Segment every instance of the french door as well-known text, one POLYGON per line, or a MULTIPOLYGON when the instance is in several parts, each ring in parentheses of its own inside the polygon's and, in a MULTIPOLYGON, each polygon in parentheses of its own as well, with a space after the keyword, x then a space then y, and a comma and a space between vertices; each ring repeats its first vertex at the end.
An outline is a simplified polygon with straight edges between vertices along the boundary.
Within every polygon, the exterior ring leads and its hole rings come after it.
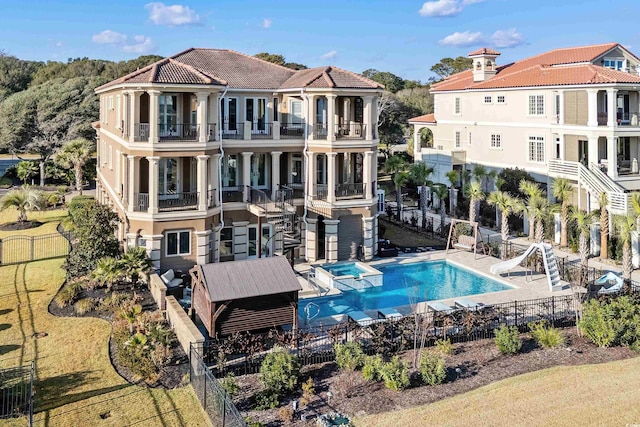
POLYGON ((165 94, 159 95, 159 136, 162 137, 173 136, 177 134, 178 103, 178 99, 177 95, 165 94))
POLYGON ((221 105, 221 114, 223 122, 223 133, 237 133, 238 129, 238 98, 230 97, 225 97, 221 105))
POLYGON ((245 98, 245 113, 246 121, 251 123, 251 129, 253 134, 261 134, 266 133, 267 129, 267 98, 245 98))
POLYGON ((261 257, 263 258, 271 256, 273 247, 273 242, 271 238, 271 226, 268 224, 263 224, 259 234, 258 231, 258 224, 248 225, 248 249, 247 258, 258 258, 258 245, 261 245, 261 257))
POLYGON ((159 161, 159 182, 158 191, 160 200, 175 198, 178 198, 177 193, 179 193, 181 184, 179 177, 181 176, 180 171, 180 163, 177 158, 161 158, 159 161))
POLYGON ((251 186, 255 188, 267 188, 268 186, 269 179, 267 160, 267 154, 263 153, 256 153, 251 158, 251 186))

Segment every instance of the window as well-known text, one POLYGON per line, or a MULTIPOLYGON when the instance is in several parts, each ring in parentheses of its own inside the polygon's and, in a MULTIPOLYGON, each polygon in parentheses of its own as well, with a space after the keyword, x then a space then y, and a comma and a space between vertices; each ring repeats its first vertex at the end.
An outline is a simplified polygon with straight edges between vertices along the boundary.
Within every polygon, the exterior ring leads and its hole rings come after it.
POLYGON ((175 231, 171 232, 166 232, 166 255, 168 256, 189 255, 191 247, 190 240, 190 231, 175 231))
POLYGON ((500 104, 504 104, 506 103, 506 99, 504 95, 501 95, 497 96, 497 103, 500 104))
POLYGON ((492 102, 492 96, 488 95, 486 96, 484 96, 483 103, 486 104, 491 104, 492 102))
POLYGON ((455 100, 455 111, 454 109, 455 114, 461 114, 461 99, 460 97, 456 97, 455 100))
POLYGON ((460 131, 456 131, 455 134, 455 146, 456 148, 460 148, 461 144, 461 133, 460 131))
POLYGON ((544 95, 529 95, 529 115, 533 115, 537 116, 544 115, 544 95))
POLYGON ((624 60, 622 59, 605 59, 603 63, 605 68, 608 68, 616 70, 623 70, 624 66, 624 60))
POLYGON ((540 136, 529 136, 529 162, 544 162, 545 158, 544 153, 544 137, 540 136))
POLYGON ((472 137, 471 131, 470 133, 469 131, 468 138, 468 145, 471 145, 472 137))
POLYGON ((233 256, 233 227, 226 227, 221 229, 220 234, 220 256, 233 256))
POLYGON ((499 134, 492 134, 491 137, 491 148, 497 148, 497 149, 501 148, 501 135, 499 134))

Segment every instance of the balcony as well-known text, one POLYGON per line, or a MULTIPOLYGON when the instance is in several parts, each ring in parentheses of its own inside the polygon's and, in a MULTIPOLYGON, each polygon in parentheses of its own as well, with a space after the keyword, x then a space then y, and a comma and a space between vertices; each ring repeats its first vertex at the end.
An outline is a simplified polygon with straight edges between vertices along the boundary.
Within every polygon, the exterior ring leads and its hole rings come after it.
POLYGON ((319 140, 326 140, 328 135, 327 126, 323 124, 316 124, 312 127, 314 128, 313 136, 314 134, 314 139, 319 140))
POLYGON ((208 141, 213 141, 217 140, 217 133, 216 128, 217 128, 215 123, 208 123, 207 125, 207 129, 208 141))
POLYGON ((208 208, 212 208, 218 205, 219 204, 218 202, 217 193, 216 189, 212 189, 207 192, 207 206, 208 208))
POLYGON ((231 187, 223 187, 222 192, 222 199, 223 203, 242 202, 244 201, 244 196, 242 187, 233 186, 231 187))
POLYGON ((242 123, 238 123, 234 124, 227 124, 223 130, 222 137, 223 139, 227 139, 240 140, 244 139, 244 127, 242 123))
POLYGON ((313 196, 312 194, 313 199, 318 200, 327 200, 328 190, 328 186, 325 184, 316 184, 314 187, 313 196))
POLYGON ((134 126, 134 141, 139 142, 147 142, 149 139, 149 123, 135 123, 134 126))
POLYGON ((365 198, 366 185, 363 183, 344 183, 340 184, 336 184, 335 193, 336 200, 340 200, 361 198, 365 198))
POLYGON ((304 139, 304 129, 305 125, 302 123, 293 123, 291 124, 284 124, 280 126, 280 139, 304 139))
POLYGON ((366 128, 364 124, 360 123, 352 123, 348 124, 336 125, 336 139, 364 139, 366 132, 366 128))
POLYGON ((199 137, 200 126, 197 124, 173 124, 169 125, 165 124, 160 124, 158 127, 159 140, 175 140, 198 141, 199 137))
POLYGON ((251 131, 250 135, 252 140, 265 139, 273 139, 273 123, 259 122, 258 123, 248 122, 248 125, 251 125, 251 131))
MULTIPOLYGON (((639 126, 639 113, 635 112, 618 112, 616 115, 616 126, 632 126, 636 127, 639 126)), ((597 115, 597 120, 598 126, 608 126, 608 114, 605 112, 599 112, 597 115)))
POLYGON ((281 184, 281 189, 286 189, 290 190, 293 198, 303 198, 305 194, 305 183, 287 183, 285 184, 281 184))
MULTIPOLYGON (((197 210, 198 206, 198 192, 185 192, 187 193, 158 194, 158 212, 165 212, 191 210, 197 210)), ((136 193, 134 196, 135 205, 133 210, 139 212, 146 212, 149 208, 149 193, 136 193)))

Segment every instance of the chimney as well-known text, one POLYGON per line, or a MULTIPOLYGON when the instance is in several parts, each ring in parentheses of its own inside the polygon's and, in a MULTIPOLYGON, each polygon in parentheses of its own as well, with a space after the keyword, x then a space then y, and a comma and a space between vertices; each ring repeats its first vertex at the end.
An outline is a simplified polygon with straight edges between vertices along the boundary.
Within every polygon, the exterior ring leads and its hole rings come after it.
POLYGON ((501 53, 497 51, 489 48, 481 48, 468 54, 468 56, 473 59, 473 76, 474 82, 478 82, 487 80, 496 75, 497 71, 497 66, 495 60, 501 53))

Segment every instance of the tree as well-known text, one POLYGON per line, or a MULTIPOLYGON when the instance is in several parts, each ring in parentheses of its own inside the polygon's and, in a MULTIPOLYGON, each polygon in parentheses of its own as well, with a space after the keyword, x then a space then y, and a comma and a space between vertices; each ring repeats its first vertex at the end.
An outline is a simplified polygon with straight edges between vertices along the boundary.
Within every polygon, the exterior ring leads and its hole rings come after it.
MULTIPOLYGON (((142 311, 142 306, 138 304, 129 304, 122 306, 117 316, 121 319, 126 320, 129 325, 129 330, 132 335, 134 332, 134 326, 139 316, 142 311)), ((146 344, 146 336, 142 334, 138 334, 143 336, 146 344)))
POLYGON ((567 178, 556 178, 552 187, 553 194, 555 198, 561 201, 561 236, 560 247, 567 247, 567 229, 569 217, 569 203, 573 193, 573 187, 567 178))
POLYGON ((631 254, 631 236, 632 232, 636 231, 636 219, 633 215, 629 214, 627 215, 620 215, 616 216, 615 227, 617 230, 617 237, 621 240, 623 252, 622 257, 623 277, 626 279, 630 279, 633 268, 631 254))
POLYGON ((377 98, 377 129, 380 143, 386 146, 386 154, 383 150, 386 156, 390 156, 390 147, 393 145, 404 143, 405 139, 405 129, 406 123, 410 117, 402 104, 395 95, 385 90, 382 95, 377 98))
POLYGON ((535 221, 533 218, 533 208, 534 200, 538 198, 542 197, 542 191, 536 182, 522 179, 519 184, 519 191, 525 195, 526 211, 529 218, 529 238, 534 240, 535 228, 535 221))
POLYGON ((40 62, 27 61, 21 60, 13 56, 6 55, 0 52, 0 101, 13 94, 27 89, 32 80, 34 74, 43 64, 40 62))
POLYGON ((520 185, 521 181, 535 182, 534 178, 527 172, 523 169, 515 168, 504 168, 498 175, 497 179, 502 184, 497 187, 499 190, 507 192, 514 197, 522 199, 527 195, 520 191, 520 185))
POLYGON ((0 212, 10 208, 15 208, 18 212, 18 222, 23 223, 27 220, 27 212, 40 209, 44 206, 42 193, 25 186, 23 188, 16 190, 12 190, 0 199, 0 212))
POLYGON ((610 231, 609 228, 609 214, 607 209, 608 201, 608 197, 606 192, 601 192, 599 196, 600 212, 600 235, 601 239, 600 254, 601 259, 608 259, 608 239, 610 231))
POLYGON ((434 170, 432 166, 431 168, 422 162, 411 164, 410 171, 410 176, 413 182, 420 186, 420 204, 422 216, 422 229, 426 228, 427 218, 427 191, 431 183, 429 179, 434 170))
POLYGON ((255 57, 272 63, 296 70, 300 70, 307 69, 307 66, 298 63, 288 62, 286 61, 284 56, 280 54, 273 54, 265 52, 261 52, 253 56, 255 57))
POLYGON ((587 268, 587 261, 589 253, 589 248, 588 243, 590 231, 590 225, 593 219, 592 214, 583 210, 575 209, 570 213, 570 219, 575 223, 579 236, 579 249, 581 264, 583 268, 587 268))
POLYGON ((450 183, 450 187, 454 189, 455 185, 459 182, 459 175, 457 171, 455 170, 451 170, 447 172, 446 172, 445 176, 446 176, 450 183))
POLYGON ((445 199, 448 193, 448 189, 444 184, 440 184, 432 186, 432 190, 438 199, 439 201, 440 225, 440 230, 441 236, 444 236, 445 232, 446 208, 445 203, 445 199))
POLYGON ((363 76, 383 85, 386 90, 392 93, 396 93, 404 88, 404 80, 400 77, 390 72, 375 70, 377 69, 368 69, 362 72, 363 76))
POLYGON ((462 56, 459 56, 454 59, 449 57, 443 58, 439 62, 432 66, 430 70, 436 74, 442 79, 443 79, 449 76, 472 68, 473 60, 470 58, 462 56))
POLYGON ((76 182, 76 189, 82 196, 83 178, 83 167, 91 157, 91 155, 94 149, 94 144, 90 141, 84 138, 77 138, 64 143, 61 148, 54 157, 55 163, 65 168, 73 168, 76 182))
POLYGON ((402 222, 402 186, 405 185, 408 180, 409 176, 406 170, 407 168, 407 163, 402 157, 396 154, 397 155, 390 156, 386 161, 384 167, 385 171, 392 174, 392 181, 394 185, 396 193, 397 215, 397 220, 402 222))
POLYGON ((141 276, 146 276, 152 268, 152 263, 147 254, 145 248, 141 247, 129 247, 123 256, 120 261, 120 266, 125 276, 129 278, 133 286, 137 284, 141 276))
POLYGON ((97 260, 95 269, 91 272, 91 276, 94 281, 102 286, 106 286, 109 291, 115 283, 123 277, 123 271, 117 259, 111 256, 107 256, 97 260))
MULTIPOLYGON (((508 220, 510 215, 514 213, 519 213, 523 208, 518 200, 511 197, 508 193, 500 191, 495 191, 490 194, 487 199, 488 203, 495 206, 500 210, 501 216, 501 232, 502 242, 507 242, 509 235, 509 225, 508 220)), ((506 256, 506 251, 503 251, 503 260, 506 256)))
POLYGON ((633 192, 631 195, 631 202, 634 213, 636 216, 636 231, 640 231, 640 192, 633 192))
POLYGON ((429 87, 418 87, 416 88, 406 88, 399 91, 395 94, 397 98, 404 106, 408 111, 408 113, 411 117, 433 113, 433 96, 429 91, 429 87))
POLYGON ((549 208, 550 208, 548 200, 544 197, 538 196, 540 197, 534 197, 530 202, 531 217, 535 224, 535 241, 539 243, 544 242, 544 223, 545 219, 549 212, 549 208))
POLYGON ((477 203, 485 199, 485 193, 483 192, 479 181, 474 181, 465 187, 465 195, 469 200, 469 221, 474 222, 476 221, 477 211, 477 203))
POLYGON ((19 179, 24 183, 22 184, 27 184, 27 181, 38 173, 38 167, 34 162, 30 161, 20 161, 16 166, 16 174, 19 179))

